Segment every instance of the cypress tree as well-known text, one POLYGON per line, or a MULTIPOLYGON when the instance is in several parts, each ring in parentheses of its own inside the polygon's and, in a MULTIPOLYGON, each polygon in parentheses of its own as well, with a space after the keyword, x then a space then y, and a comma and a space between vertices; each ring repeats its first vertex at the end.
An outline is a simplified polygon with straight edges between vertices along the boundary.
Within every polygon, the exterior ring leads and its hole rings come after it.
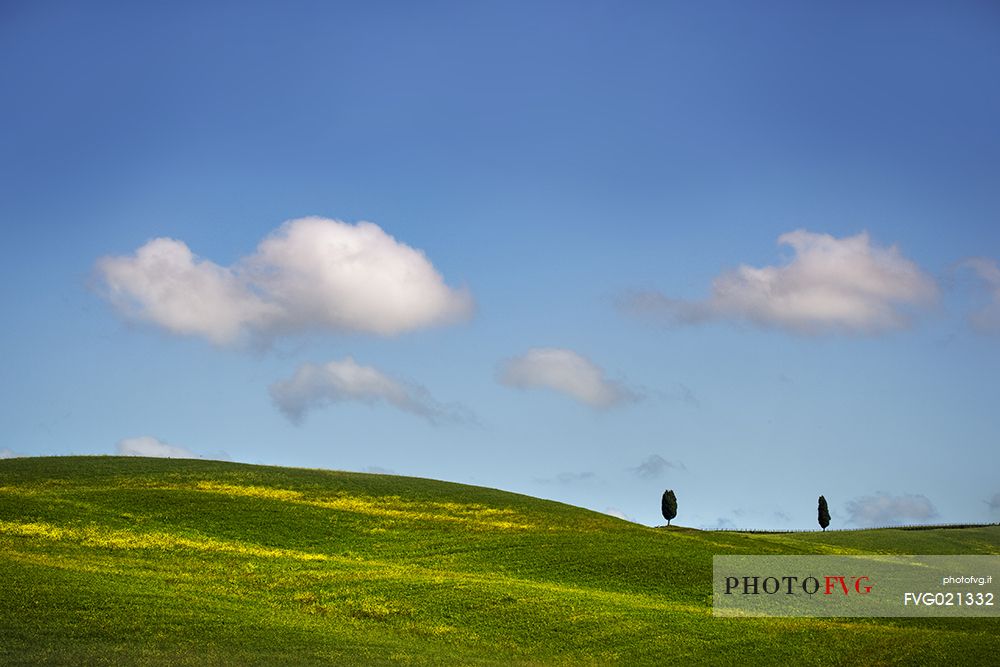
POLYGON ((676 517, 677 513, 677 501, 673 490, 666 490, 662 496, 661 505, 662 516, 667 520, 667 525, 669 526, 672 519, 676 517))
POLYGON ((818 501, 818 521, 824 532, 830 523, 830 516, 826 499, 822 494, 818 501))

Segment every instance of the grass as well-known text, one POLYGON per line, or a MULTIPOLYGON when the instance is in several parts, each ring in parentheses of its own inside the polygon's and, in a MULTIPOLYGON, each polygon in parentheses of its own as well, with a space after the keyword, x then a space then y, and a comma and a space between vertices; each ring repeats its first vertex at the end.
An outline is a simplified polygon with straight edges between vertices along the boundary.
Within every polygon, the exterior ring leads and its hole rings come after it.
POLYGON ((713 554, 1000 553, 1000 527, 761 534, 648 528, 571 506, 495 490, 413 478, 198 461, 103 457, 61 457, 0 460, 0 663, 101 664, 630 664, 992 664, 1000 648, 995 619, 723 619, 710 616, 713 554))

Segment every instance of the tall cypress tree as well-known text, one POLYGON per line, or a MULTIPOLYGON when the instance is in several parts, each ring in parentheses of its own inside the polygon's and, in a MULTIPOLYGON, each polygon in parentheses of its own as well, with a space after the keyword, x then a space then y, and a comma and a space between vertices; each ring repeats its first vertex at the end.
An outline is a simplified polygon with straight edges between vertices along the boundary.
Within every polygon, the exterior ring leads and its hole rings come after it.
POLYGON ((666 490, 662 496, 661 505, 662 516, 667 520, 667 525, 669 526, 672 519, 676 517, 677 513, 677 501, 673 490, 666 490))
POLYGON ((824 532, 830 523, 830 516, 826 499, 822 494, 818 500, 818 521, 824 532))

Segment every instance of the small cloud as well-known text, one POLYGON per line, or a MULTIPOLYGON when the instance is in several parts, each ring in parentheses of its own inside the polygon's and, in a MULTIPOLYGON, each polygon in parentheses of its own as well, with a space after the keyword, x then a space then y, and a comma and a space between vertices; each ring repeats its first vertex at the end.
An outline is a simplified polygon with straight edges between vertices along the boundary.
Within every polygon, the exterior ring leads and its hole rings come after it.
POLYGON ((154 457, 165 458, 200 458, 197 454, 183 447, 168 444, 152 436, 140 436, 120 440, 117 444, 117 455, 124 456, 154 457))
POLYGON ((309 410, 335 403, 356 402, 370 404, 384 403, 405 412, 419 416, 434 424, 445 422, 465 423, 475 421, 470 412, 461 406, 443 404, 435 400, 427 389, 420 385, 406 382, 393 378, 372 367, 359 365, 351 356, 341 360, 319 365, 306 363, 300 366, 291 378, 272 384, 269 389, 273 402, 292 423, 300 423, 309 410))
POLYGON ((630 516, 626 514, 621 510, 617 508, 613 507, 607 507, 604 511, 605 514, 616 517, 623 520, 634 523, 634 520, 630 516))
POLYGON ((1000 510, 1000 493, 998 493, 993 495, 990 499, 984 501, 988 506, 991 511, 995 511, 1000 510))
POLYGON ((3 448, 5 449, 0 449, 0 459, 4 459, 19 458, 26 457, 27 455, 15 452, 7 448, 3 448))
POLYGON ((975 330, 988 334, 995 334, 1000 333, 1000 267, 995 260, 984 258, 971 258, 962 262, 961 266, 972 269, 979 277, 990 297, 990 302, 968 316, 969 320, 975 330))
POLYGON ((560 483, 566 484, 589 480, 595 478, 595 473, 591 472, 572 473, 564 472, 556 475, 556 480, 560 483))
POLYGON ((563 472, 558 474, 553 478, 535 478, 534 482, 545 484, 557 483, 562 484, 572 484, 593 479, 596 477, 595 473, 587 471, 575 473, 571 472, 563 472))
POLYGON ((150 323, 172 334, 203 337, 218 345, 232 344, 246 337, 267 343, 279 336, 313 331, 388 335, 466 320, 473 314, 474 302, 467 290, 450 288, 423 252, 396 240, 372 222, 352 224, 314 216, 288 221, 259 243, 256 252, 226 267, 196 256, 183 241, 167 238, 154 238, 129 256, 103 257, 95 264, 102 295, 128 320, 150 323))
POLYGON ((675 392, 668 394, 669 397, 692 406, 695 407, 700 407, 700 401, 692 390, 684 384, 679 384, 675 392))
POLYGON ((716 318, 708 304, 691 302, 669 297, 657 291, 651 290, 627 292, 617 300, 618 309, 624 314, 653 321, 660 322, 669 326, 704 324, 716 318))
POLYGON ((773 518, 778 521, 785 523, 791 522, 791 517, 784 512, 780 511, 775 511, 773 514, 773 518))
POLYGON ((498 381, 503 385, 520 389, 547 388, 564 394, 590 407, 605 409, 624 403, 638 400, 639 396, 635 391, 607 378, 603 370, 584 357, 568 349, 554 348, 532 348, 522 355, 503 362, 498 371, 498 381))
POLYGON ((650 480, 661 478, 666 471, 671 470, 686 470, 684 464, 679 462, 669 461, 656 454, 652 454, 637 466, 628 469, 641 479, 650 480))
POLYGON ((371 474, 390 475, 396 475, 395 471, 377 466, 369 466, 362 471, 371 474))
POLYGON ((934 280, 892 246, 886 248, 873 245, 867 233, 841 238, 800 230, 780 235, 777 243, 792 247, 795 255, 788 263, 760 268, 744 265, 720 275, 713 281, 711 297, 703 301, 687 301, 670 297, 654 291, 632 293, 619 300, 620 309, 627 314, 661 320, 670 325, 690 325, 719 320, 745 321, 763 327, 783 329, 796 334, 875 334, 909 326, 910 319, 906 308, 930 305, 938 298, 938 287, 934 280))
POLYGON ((704 530, 737 530, 737 526, 733 520, 726 517, 719 517, 714 524, 700 526, 704 530))
POLYGON ((847 504, 846 509, 849 516, 848 523, 866 526, 873 526, 892 525, 926 521, 938 516, 938 512, 929 499, 923 495, 912 495, 892 496, 887 494, 879 493, 875 495, 862 497, 851 500, 847 504))

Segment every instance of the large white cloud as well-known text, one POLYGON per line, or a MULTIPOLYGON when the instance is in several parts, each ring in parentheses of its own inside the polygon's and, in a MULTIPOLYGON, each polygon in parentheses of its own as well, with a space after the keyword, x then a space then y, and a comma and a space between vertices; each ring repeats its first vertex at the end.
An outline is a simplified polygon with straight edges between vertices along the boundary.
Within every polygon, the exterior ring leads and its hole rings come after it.
POLYGON ((985 333, 1000 333, 1000 267, 995 260, 984 258, 971 258, 962 263, 976 272, 983 282, 990 296, 990 302, 970 315, 970 321, 975 328, 985 333))
POLYGON ((352 224, 311 216, 287 222, 260 243, 255 253, 227 267, 196 257, 182 241, 165 238, 152 239, 130 256, 101 258, 96 265, 106 298, 127 318, 154 324, 174 334, 202 336, 217 344, 228 344, 248 335, 268 340, 278 335, 309 331, 347 332, 392 335, 415 329, 460 321, 470 316, 475 305, 468 291, 450 288, 422 252, 398 241, 371 222, 352 224))
POLYGON ((468 411, 459 406, 443 404, 434 399, 428 390, 422 386, 393 378, 373 367, 359 365, 352 357, 319 365, 306 363, 300 366, 290 378, 270 385, 270 395, 277 406, 292 422, 299 423, 309 410, 334 403, 355 401, 368 404, 385 403, 403 411, 423 417, 432 423, 472 421, 468 411))
POLYGON ((203 336, 216 343, 226 343, 235 340, 245 328, 262 328, 283 315, 279 305, 265 302, 239 277, 238 272, 195 257, 183 242, 165 238, 157 238, 145 244, 131 257, 107 257, 99 260, 98 267, 107 288, 106 295, 121 313, 131 318, 154 323, 175 334, 203 336))
POLYGON ((892 525, 926 521, 939 515, 937 510, 925 495, 908 495, 896 496, 880 493, 875 495, 857 498, 848 502, 846 507, 849 517, 848 522, 856 525, 871 526, 892 525))
POLYGON ((565 394, 578 401, 595 408, 607 408, 624 402, 637 400, 638 394, 619 383, 608 379, 603 370, 584 357, 571 350, 558 348, 532 348, 522 355, 507 360, 500 365, 497 379, 504 385, 523 389, 534 388, 547 388, 565 394))
POLYGON ((168 444, 152 436, 140 436, 120 440, 117 444, 117 454, 123 456, 155 457, 166 458, 200 458, 197 454, 183 447, 168 444))
POLYGON ((841 238, 799 230, 780 235, 778 243, 792 248, 796 255, 787 263, 759 268, 744 265, 720 275, 713 281, 711 298, 703 301, 676 300, 657 292, 635 293, 623 300, 622 307, 630 313, 664 318, 673 324, 690 324, 716 319, 734 319, 804 334, 839 333, 872 334, 905 327, 910 323, 909 308, 928 306, 938 298, 938 288, 934 280, 910 260, 904 257, 895 246, 881 247, 874 245, 867 233, 841 238))

